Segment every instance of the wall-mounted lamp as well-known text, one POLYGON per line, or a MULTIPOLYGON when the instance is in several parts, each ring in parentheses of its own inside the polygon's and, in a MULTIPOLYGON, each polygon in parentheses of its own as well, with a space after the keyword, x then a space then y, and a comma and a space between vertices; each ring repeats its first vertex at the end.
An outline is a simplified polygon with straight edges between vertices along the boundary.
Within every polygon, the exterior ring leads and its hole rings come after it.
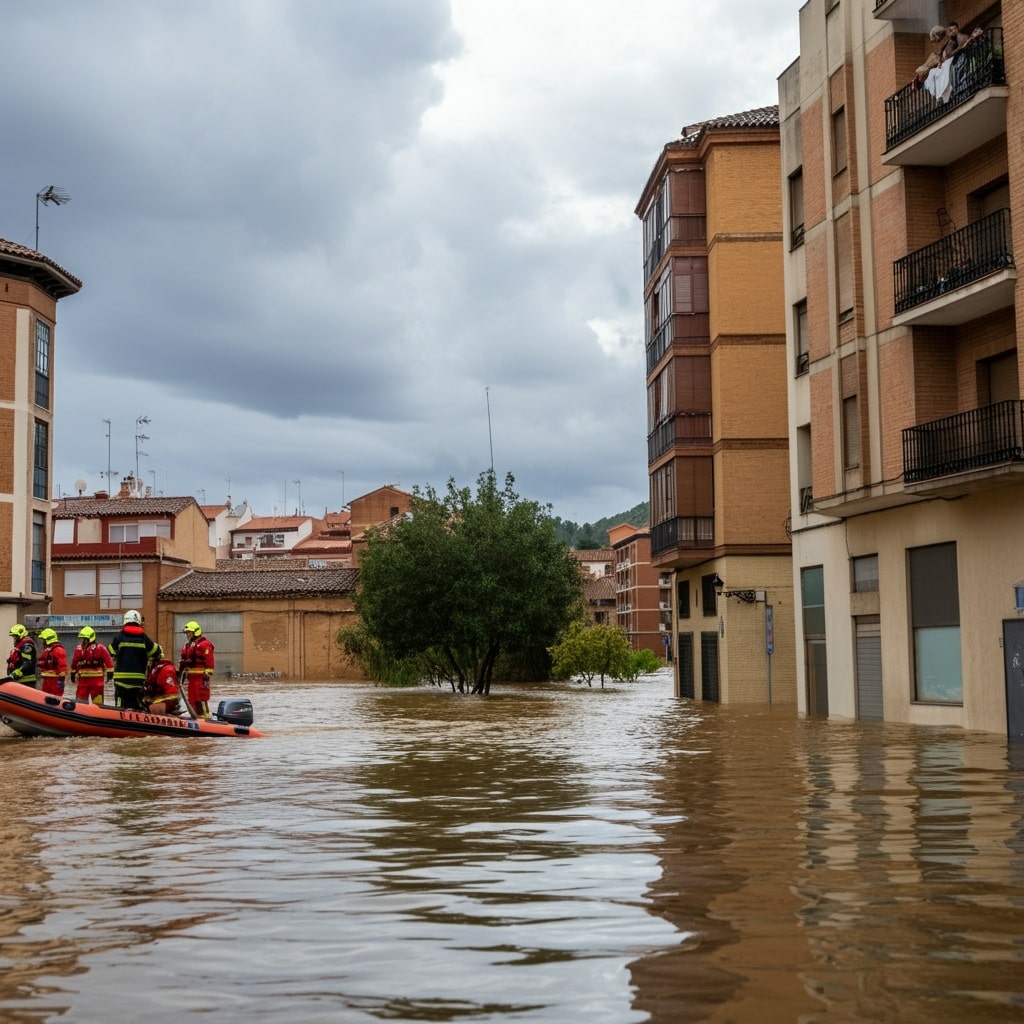
POLYGON ((712 582, 718 597, 735 597, 746 603, 754 603, 757 599, 757 593, 753 590, 725 590, 726 584, 716 572, 712 582))

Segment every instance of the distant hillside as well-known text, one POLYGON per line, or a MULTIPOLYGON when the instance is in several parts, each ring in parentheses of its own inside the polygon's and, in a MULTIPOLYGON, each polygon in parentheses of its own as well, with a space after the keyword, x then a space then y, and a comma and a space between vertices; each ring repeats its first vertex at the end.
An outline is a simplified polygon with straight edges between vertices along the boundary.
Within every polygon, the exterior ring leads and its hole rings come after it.
POLYGON ((593 523, 586 523, 582 525, 555 517, 557 533, 570 547, 578 549, 601 549, 609 546, 608 530, 612 527, 625 523, 640 527, 649 526, 649 502, 643 502, 622 513, 603 518, 593 523))

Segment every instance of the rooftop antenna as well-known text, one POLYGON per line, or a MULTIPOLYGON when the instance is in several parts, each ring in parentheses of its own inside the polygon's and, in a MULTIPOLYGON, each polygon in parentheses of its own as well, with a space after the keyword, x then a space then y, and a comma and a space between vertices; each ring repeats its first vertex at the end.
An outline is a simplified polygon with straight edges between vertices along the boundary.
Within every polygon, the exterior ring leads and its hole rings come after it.
POLYGON ((141 486, 139 466, 139 460, 140 456, 145 456, 148 454, 140 450, 139 443, 143 441, 150 440, 148 436, 142 433, 140 429, 142 425, 152 422, 147 416, 140 416, 136 418, 136 431, 135 439, 136 443, 135 452, 136 456, 135 477, 135 488, 137 493, 141 493, 141 486))
POLYGON ((36 194, 35 244, 35 251, 39 252, 39 206, 41 202, 45 205, 52 204, 59 206, 70 202, 71 197, 64 189, 54 185, 50 185, 36 194))
POLYGON ((302 506, 301 485, 301 479, 297 479, 292 481, 298 486, 298 503, 297 514, 300 515, 304 514, 302 506))
POLYGON ((493 447, 493 441, 491 427, 491 418, 489 398, 489 386, 485 386, 485 390, 487 405, 488 428, 490 455, 490 467, 492 476, 494 472, 493 447))
POLYGON ((110 494, 111 482, 112 477, 117 471, 111 470, 111 419, 105 418, 101 421, 106 424, 107 428, 106 438, 107 438, 108 453, 107 466, 105 473, 107 484, 107 493, 110 494))
POLYGON ((344 510, 345 506, 345 472, 342 468, 337 471, 341 477, 341 510, 344 510))

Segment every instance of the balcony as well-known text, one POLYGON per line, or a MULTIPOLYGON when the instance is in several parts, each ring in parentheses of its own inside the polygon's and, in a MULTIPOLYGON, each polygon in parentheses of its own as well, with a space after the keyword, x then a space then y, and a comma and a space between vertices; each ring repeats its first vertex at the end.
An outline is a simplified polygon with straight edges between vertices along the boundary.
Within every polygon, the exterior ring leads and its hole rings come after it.
POLYGON ((651 371, 675 343, 708 346, 710 339, 709 313, 673 314, 657 328, 646 347, 647 373, 651 371))
POLYGON ((644 282, 648 281, 655 271, 666 253, 671 246, 694 246, 703 247, 706 243, 706 214, 676 214, 669 218, 667 238, 665 232, 660 232, 652 241, 644 263, 644 282))
POLYGON ((1007 89, 1005 79, 1001 28, 991 28, 975 40, 953 67, 953 85, 946 102, 938 102, 926 88, 914 88, 911 83, 885 101, 886 147, 884 162, 889 165, 913 165, 946 166, 1006 132, 1007 89))
POLYGON ((874 0, 873 16, 877 19, 893 22, 893 30, 926 33, 930 27, 940 21, 938 0, 874 0))
POLYGON ((683 412, 675 412, 660 423, 648 436, 648 461, 651 465, 663 454, 676 446, 691 446, 708 445, 712 444, 711 429, 711 413, 683 412))
POLYGON ((896 261, 894 265, 894 325, 954 326, 1012 305, 1017 274, 1014 265, 1009 209, 999 210, 959 231, 896 261))
POLYGON ((1009 400, 905 429, 903 435, 904 482, 908 485, 975 471, 1024 464, 1024 401, 1009 400))
POLYGON ((676 517, 655 525, 651 531, 651 556, 660 555, 672 550, 704 550, 714 548, 714 516, 700 517, 676 517))

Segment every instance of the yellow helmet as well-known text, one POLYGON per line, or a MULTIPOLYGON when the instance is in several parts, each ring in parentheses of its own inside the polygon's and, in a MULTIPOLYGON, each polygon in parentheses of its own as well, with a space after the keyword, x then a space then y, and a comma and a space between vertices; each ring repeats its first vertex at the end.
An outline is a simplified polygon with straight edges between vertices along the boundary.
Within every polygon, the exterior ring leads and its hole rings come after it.
POLYGON ((21 639, 27 636, 28 632, 25 626, 19 623, 15 623, 10 629, 9 636, 21 639))
POLYGON ((58 642, 59 638, 57 633, 51 628, 45 628, 39 632, 38 636, 46 645, 50 645, 54 643, 58 642))
POLYGON ((84 626, 78 634, 78 637, 90 643, 96 640, 96 635, 95 630, 88 626, 84 626))
POLYGON ((202 630, 198 622, 193 620, 186 623, 182 632, 191 633, 197 637, 202 634, 202 630))
POLYGON ((136 610, 127 610, 123 616, 123 624, 129 624, 142 625, 142 615, 136 610))

